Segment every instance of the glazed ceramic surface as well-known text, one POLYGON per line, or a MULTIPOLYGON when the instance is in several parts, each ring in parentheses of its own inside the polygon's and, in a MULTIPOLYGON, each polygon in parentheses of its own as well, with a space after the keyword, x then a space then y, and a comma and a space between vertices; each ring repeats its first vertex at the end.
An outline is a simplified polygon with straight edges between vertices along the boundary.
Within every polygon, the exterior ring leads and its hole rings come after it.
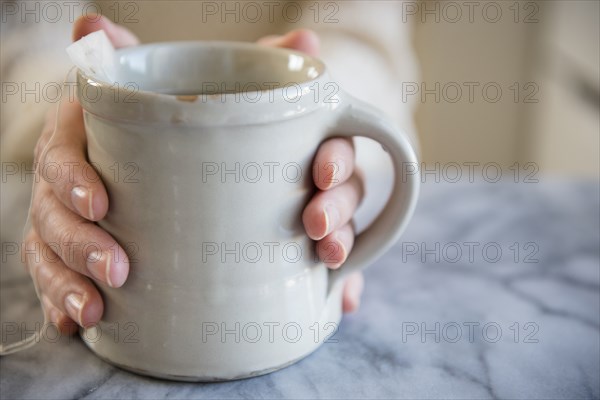
MULTIPOLYGON (((262 374, 284 366, 309 354, 334 333, 341 316, 341 277, 369 264, 397 240, 412 214, 418 194, 419 179, 405 167, 418 162, 407 137, 376 110, 344 93, 319 60, 293 51, 228 42, 179 42, 146 45, 118 51, 117 84, 102 82, 78 73, 78 95, 84 110, 89 159, 100 172, 109 194, 110 208, 106 218, 98 223, 126 249, 131 262, 129 279, 119 290, 98 283, 106 304, 102 322, 80 334, 95 354, 117 365, 140 373, 180 380, 226 380, 262 374), (314 244, 306 235, 300 218, 304 207, 314 192, 312 164, 318 145, 331 136, 367 136, 380 142, 393 158, 396 179, 391 199, 371 227, 358 236, 348 260, 337 272, 331 272, 315 257, 314 244)), ((336 165, 330 167, 335 180, 336 165)))

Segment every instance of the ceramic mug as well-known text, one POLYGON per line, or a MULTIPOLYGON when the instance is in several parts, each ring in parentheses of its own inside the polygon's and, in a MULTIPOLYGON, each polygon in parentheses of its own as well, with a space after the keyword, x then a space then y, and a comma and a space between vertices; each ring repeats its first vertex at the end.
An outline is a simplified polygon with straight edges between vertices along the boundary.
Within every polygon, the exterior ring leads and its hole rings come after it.
POLYGON ((402 173, 403 164, 418 162, 407 136, 377 110, 341 91, 320 60, 296 51, 233 42, 176 42, 145 45, 117 50, 116 85, 78 73, 78 97, 83 107, 89 159, 100 173, 109 194, 110 210, 99 224, 126 249, 131 261, 129 278, 123 287, 114 289, 97 282, 106 305, 101 323, 81 331, 81 336, 92 351, 109 362, 135 372, 169 379, 199 381, 228 380, 263 374, 284 367, 309 354, 334 333, 341 318, 342 277, 366 266, 391 247, 405 228, 415 207, 419 184, 418 176, 402 173), (312 178, 312 162, 319 144, 330 137, 366 136, 380 142, 393 159, 395 181, 391 198, 374 223, 357 237, 351 254, 340 270, 330 271, 315 256, 314 243, 306 236, 301 219, 303 209, 315 191, 312 178))

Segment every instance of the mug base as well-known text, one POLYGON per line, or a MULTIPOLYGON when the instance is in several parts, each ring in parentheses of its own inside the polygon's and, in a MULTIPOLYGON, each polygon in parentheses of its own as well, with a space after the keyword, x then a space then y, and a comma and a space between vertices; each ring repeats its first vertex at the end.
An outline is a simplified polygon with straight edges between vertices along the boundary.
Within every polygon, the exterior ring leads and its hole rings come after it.
MULTIPOLYGON (((238 372, 227 373, 222 370, 214 375, 200 375, 191 371, 189 375, 185 374, 181 374, 165 373, 164 364, 162 370, 158 369, 147 369, 139 367, 139 362, 135 365, 128 365, 128 359, 123 357, 121 361, 116 361, 106 356, 107 351, 106 347, 98 346, 102 342, 88 342, 85 338, 85 331, 82 327, 78 333, 85 344, 97 357, 106 362, 119 368, 141 375, 172 381, 201 382, 221 382, 245 379, 268 374, 289 366, 305 358, 317 350, 326 341, 324 337, 310 346, 304 349, 303 353, 297 353, 295 358, 284 360, 280 363, 274 363, 266 368, 256 370, 252 370, 248 368, 249 372, 241 372, 243 369, 238 368, 238 372)), ((321 321, 322 325, 326 322, 333 322, 338 325, 342 318, 342 296, 343 282, 340 281, 332 288, 327 299, 327 303, 321 321)))
POLYGON ((148 370, 130 366, 113 361, 97 353, 90 347, 86 341, 84 341, 87 347, 100 359, 114 366, 129 372, 154 378, 172 381, 191 382, 205 383, 233 381, 256 377, 274 372, 292 365, 307 357, 319 348, 320 348, 323 343, 322 341, 309 352, 295 359, 276 366, 231 377, 207 376, 183 375, 175 375, 162 373, 158 371, 148 370))

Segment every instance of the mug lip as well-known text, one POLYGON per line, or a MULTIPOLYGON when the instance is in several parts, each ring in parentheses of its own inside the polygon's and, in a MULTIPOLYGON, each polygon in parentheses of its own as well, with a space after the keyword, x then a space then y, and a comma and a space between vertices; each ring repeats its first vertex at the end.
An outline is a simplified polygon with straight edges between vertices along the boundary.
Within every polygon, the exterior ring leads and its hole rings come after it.
MULTIPOLYGON (((300 51, 287 48, 272 47, 249 42, 218 40, 182 40, 178 41, 165 41, 155 42, 115 49, 117 58, 122 55, 142 49, 165 46, 189 46, 208 47, 212 46, 225 47, 231 49, 244 49, 259 50, 266 53, 275 53, 296 55, 308 60, 313 64, 317 66, 318 75, 312 78, 298 82, 287 82, 296 84, 301 87, 310 86, 328 74, 328 68, 319 58, 300 51)), ((76 73, 88 83, 99 88, 110 88, 115 91, 114 85, 117 85, 116 90, 120 91, 125 90, 120 85, 132 82, 111 82, 96 78, 89 75, 78 69, 76 73)), ((174 99, 191 96, 202 96, 202 93, 191 95, 182 95, 165 93, 137 88, 136 87, 135 92, 143 96, 150 96, 168 99, 174 99)), ((219 92, 203 95, 210 96, 225 96, 258 93, 281 90, 287 86, 279 86, 273 89, 264 89, 248 91, 232 92, 219 92)))
POLYGON ((318 58, 292 49, 271 47, 247 42, 223 41, 192 41, 166 41, 134 46, 117 50, 117 55, 145 48, 165 46, 217 47, 232 50, 249 50, 286 55, 298 55, 316 66, 318 74, 313 78, 308 78, 302 82, 289 82, 285 85, 258 90, 248 91, 180 95, 140 89, 116 82, 112 83, 92 77, 80 70, 76 74, 78 99, 84 110, 97 117, 114 122, 134 122, 138 124, 159 124, 167 126, 231 126, 264 124, 296 118, 321 109, 337 109, 343 93, 337 82, 331 80, 327 66, 318 58), (90 97, 88 90, 93 86, 95 95, 90 97))

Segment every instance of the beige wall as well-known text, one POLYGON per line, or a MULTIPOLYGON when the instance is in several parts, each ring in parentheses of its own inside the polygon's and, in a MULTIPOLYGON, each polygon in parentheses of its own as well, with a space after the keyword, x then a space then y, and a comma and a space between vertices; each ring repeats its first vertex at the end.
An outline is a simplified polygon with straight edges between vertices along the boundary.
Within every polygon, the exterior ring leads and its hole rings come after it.
POLYGON ((541 28, 535 44, 541 49, 541 55, 533 60, 535 67, 532 72, 533 78, 541 83, 545 90, 544 102, 531 117, 531 154, 539 162, 542 169, 555 174, 598 175, 599 167, 600 137, 599 118, 600 100, 598 96, 600 92, 600 72, 599 67, 600 47, 599 42, 600 30, 598 21, 600 17, 600 3, 596 1, 576 2, 560 2, 544 3, 548 21, 541 28))
POLYGON ((422 81, 430 90, 437 81, 442 86, 449 83, 478 82, 473 101, 469 102, 466 85, 459 101, 452 103, 454 91, 444 98, 443 91, 439 104, 430 94, 420 103, 416 118, 423 147, 424 160, 428 162, 496 162, 506 168, 515 163, 535 162, 544 174, 599 176, 599 114, 597 97, 600 89, 598 60, 599 38, 599 3, 594 1, 549 1, 545 2, 519 2, 519 13, 515 22, 514 2, 495 2, 503 13, 498 22, 493 23, 495 6, 488 6, 488 14, 482 14, 487 2, 477 2, 471 23, 466 6, 462 6, 463 17, 453 24, 457 14, 451 8, 443 9, 443 2, 421 2, 415 32, 415 46, 422 66, 422 81), (495 82, 503 89, 502 98, 496 103, 486 100, 480 90, 486 82, 495 82), (434 10, 438 3, 440 22, 435 22, 435 15, 423 15, 423 7, 434 10), (520 85, 519 99, 514 99, 516 88, 512 86, 516 81, 520 85), (526 102, 525 95, 531 95, 533 103, 526 102))
MULTIPOLYGON (((397 16, 398 24, 410 25, 414 30, 413 43, 419 59, 421 78, 404 82, 402 107, 412 101, 419 103, 415 119, 421 143, 423 160, 429 163, 495 162, 507 169, 516 162, 522 164, 533 162, 540 168, 540 173, 571 175, 599 176, 599 122, 598 103, 593 100, 600 90, 598 56, 599 18, 598 1, 486 1, 474 2, 407 1, 397 16), (498 101, 493 98, 498 87, 503 91, 498 101), (423 89, 437 92, 423 96, 423 89), (457 99, 456 86, 463 91, 457 99)), ((254 40, 261 36, 303 26, 303 24, 287 25, 278 20, 273 23, 255 24, 245 21, 223 24, 214 17, 203 23, 201 17, 207 2, 197 1, 140 1, 134 17, 144 23, 124 22, 125 10, 121 8, 120 21, 137 33, 144 42, 191 39, 254 40)), ((371 2, 371 8, 387 7, 379 2, 371 2)), ((342 16, 349 3, 345 1, 340 8, 342 16)), ((339 24, 331 29, 353 29, 339 24)), ((112 11, 104 9, 103 13, 110 16, 112 11)), ((386 104, 377 104, 385 109, 386 104)))

